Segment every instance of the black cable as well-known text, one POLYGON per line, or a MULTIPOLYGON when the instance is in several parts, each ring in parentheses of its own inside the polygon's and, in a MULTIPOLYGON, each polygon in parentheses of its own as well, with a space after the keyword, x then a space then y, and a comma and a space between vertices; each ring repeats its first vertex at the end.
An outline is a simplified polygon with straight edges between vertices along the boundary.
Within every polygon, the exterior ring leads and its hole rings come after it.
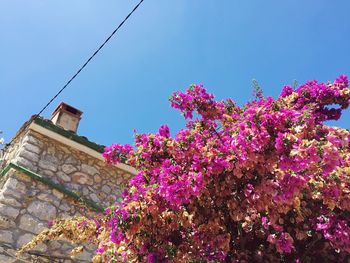
POLYGON ((73 81, 76 77, 87 65, 98 53, 113 36, 123 25, 127 20, 136 10, 141 4, 144 0, 141 0, 134 8, 125 18, 119 25, 110 35, 103 43, 88 59, 83 65, 60 90, 56 94, 41 110, 38 114, 35 114, 38 116, 51 104, 66 87, 73 81))
MULTIPOLYGON (((100 46, 87 60, 77 71, 66 83, 49 101, 39 112, 32 117, 30 121, 25 124, 21 129, 21 130, 25 130, 35 119, 39 117, 42 112, 63 92, 67 87, 80 73, 88 64, 100 51, 105 45, 122 26, 137 9, 141 4, 144 0, 141 0, 133 9, 124 19, 118 26, 108 37, 100 46)), ((17 137, 18 136, 15 136, 8 145, 10 145, 17 137)), ((18 134, 20 133, 19 131, 18 134)))

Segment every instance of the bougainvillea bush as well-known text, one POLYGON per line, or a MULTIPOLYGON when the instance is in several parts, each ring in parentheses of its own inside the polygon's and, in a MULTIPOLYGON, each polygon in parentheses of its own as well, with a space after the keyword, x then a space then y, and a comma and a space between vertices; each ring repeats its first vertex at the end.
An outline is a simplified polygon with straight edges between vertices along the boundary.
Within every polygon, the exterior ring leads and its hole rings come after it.
POLYGON ((332 83, 321 83, 309 81, 295 89, 285 86, 277 99, 261 96, 239 108, 232 100, 218 101, 200 85, 192 85, 185 93, 177 92, 171 96, 171 106, 181 111, 186 119, 186 127, 172 137, 167 126, 161 126, 157 134, 135 134, 135 146, 115 144, 105 149, 104 157, 109 164, 124 162, 138 169, 139 173, 131 179, 121 203, 107 209, 104 214, 93 219, 81 218, 58 220, 50 230, 45 231, 23 249, 29 249, 45 237, 53 239, 64 236, 70 240, 95 242, 98 246, 95 262, 293 262, 347 262, 350 257, 350 134, 347 130, 326 125, 326 121, 338 119, 350 103, 350 90, 347 77, 341 76, 332 83))

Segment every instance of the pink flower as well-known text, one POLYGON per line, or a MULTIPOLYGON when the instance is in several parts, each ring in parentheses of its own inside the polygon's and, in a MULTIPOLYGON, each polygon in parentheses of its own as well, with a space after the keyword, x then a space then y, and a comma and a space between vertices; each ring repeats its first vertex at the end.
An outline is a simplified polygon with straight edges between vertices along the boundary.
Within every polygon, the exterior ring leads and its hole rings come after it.
POLYGON ((159 135, 167 138, 170 137, 170 131, 168 126, 166 125, 162 125, 161 127, 160 125, 159 132, 158 130, 159 135))
POLYGON ((266 231, 269 227, 268 217, 267 219, 267 217, 263 217, 261 218, 262 224, 265 230, 266 228, 266 231))
POLYGON ((293 89, 289 86, 284 86, 280 95, 280 97, 285 97, 291 95, 293 93, 293 89))
POLYGON ((294 248, 293 245, 293 239, 290 235, 289 233, 283 232, 280 236, 276 243, 276 247, 278 252, 283 253, 291 253, 292 249, 294 248))

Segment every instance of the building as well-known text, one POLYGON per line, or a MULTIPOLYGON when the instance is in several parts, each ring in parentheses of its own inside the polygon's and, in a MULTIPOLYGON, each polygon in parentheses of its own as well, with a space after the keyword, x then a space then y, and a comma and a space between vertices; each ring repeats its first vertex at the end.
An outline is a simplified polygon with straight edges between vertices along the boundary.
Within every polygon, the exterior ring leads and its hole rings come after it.
MULTIPOLYGON (((71 217, 75 215, 91 215, 101 212, 104 208, 117 202, 121 197, 121 193, 129 177, 136 173, 135 169, 124 164, 112 166, 106 164, 101 155, 104 147, 76 134, 82 112, 62 102, 52 114, 51 120, 32 117, 17 133, 14 140, 3 150, 0 163, 0 262, 17 262, 14 254, 17 249, 32 239, 34 235, 39 233, 49 226, 49 221, 59 217, 71 217)), ((73 259, 69 260, 69 252, 72 247, 68 242, 60 241, 47 241, 25 255, 30 262, 89 262, 95 249, 86 243, 84 252, 73 259)))

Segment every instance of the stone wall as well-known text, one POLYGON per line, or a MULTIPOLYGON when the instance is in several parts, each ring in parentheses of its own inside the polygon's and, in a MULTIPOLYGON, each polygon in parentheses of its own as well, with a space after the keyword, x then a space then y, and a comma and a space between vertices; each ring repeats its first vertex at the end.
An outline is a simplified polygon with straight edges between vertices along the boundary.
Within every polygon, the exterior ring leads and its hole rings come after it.
MULTIPOLYGON (((105 207, 118 202, 121 197, 121 193, 127 181, 131 174, 116 167, 107 165, 101 160, 33 131, 29 130, 5 153, 6 163, 12 162, 42 176, 46 177, 58 184, 105 207)), ((33 236, 48 227, 49 221, 58 217, 70 217, 76 215, 91 215, 95 212, 71 197, 49 186, 30 177, 22 172, 12 169, 0 179, 0 246, 0 262, 16 262, 13 256, 15 250, 31 240, 33 236)), ((62 257, 67 258, 72 247, 67 243, 60 241, 48 241, 47 243, 37 246, 34 251, 55 257, 56 262, 68 262, 71 260, 57 258, 62 257)), ((90 262, 94 248, 87 245, 85 252, 74 259, 74 262, 90 262)), ((42 256, 38 258, 38 262, 54 262, 53 258, 47 259, 42 256)))

